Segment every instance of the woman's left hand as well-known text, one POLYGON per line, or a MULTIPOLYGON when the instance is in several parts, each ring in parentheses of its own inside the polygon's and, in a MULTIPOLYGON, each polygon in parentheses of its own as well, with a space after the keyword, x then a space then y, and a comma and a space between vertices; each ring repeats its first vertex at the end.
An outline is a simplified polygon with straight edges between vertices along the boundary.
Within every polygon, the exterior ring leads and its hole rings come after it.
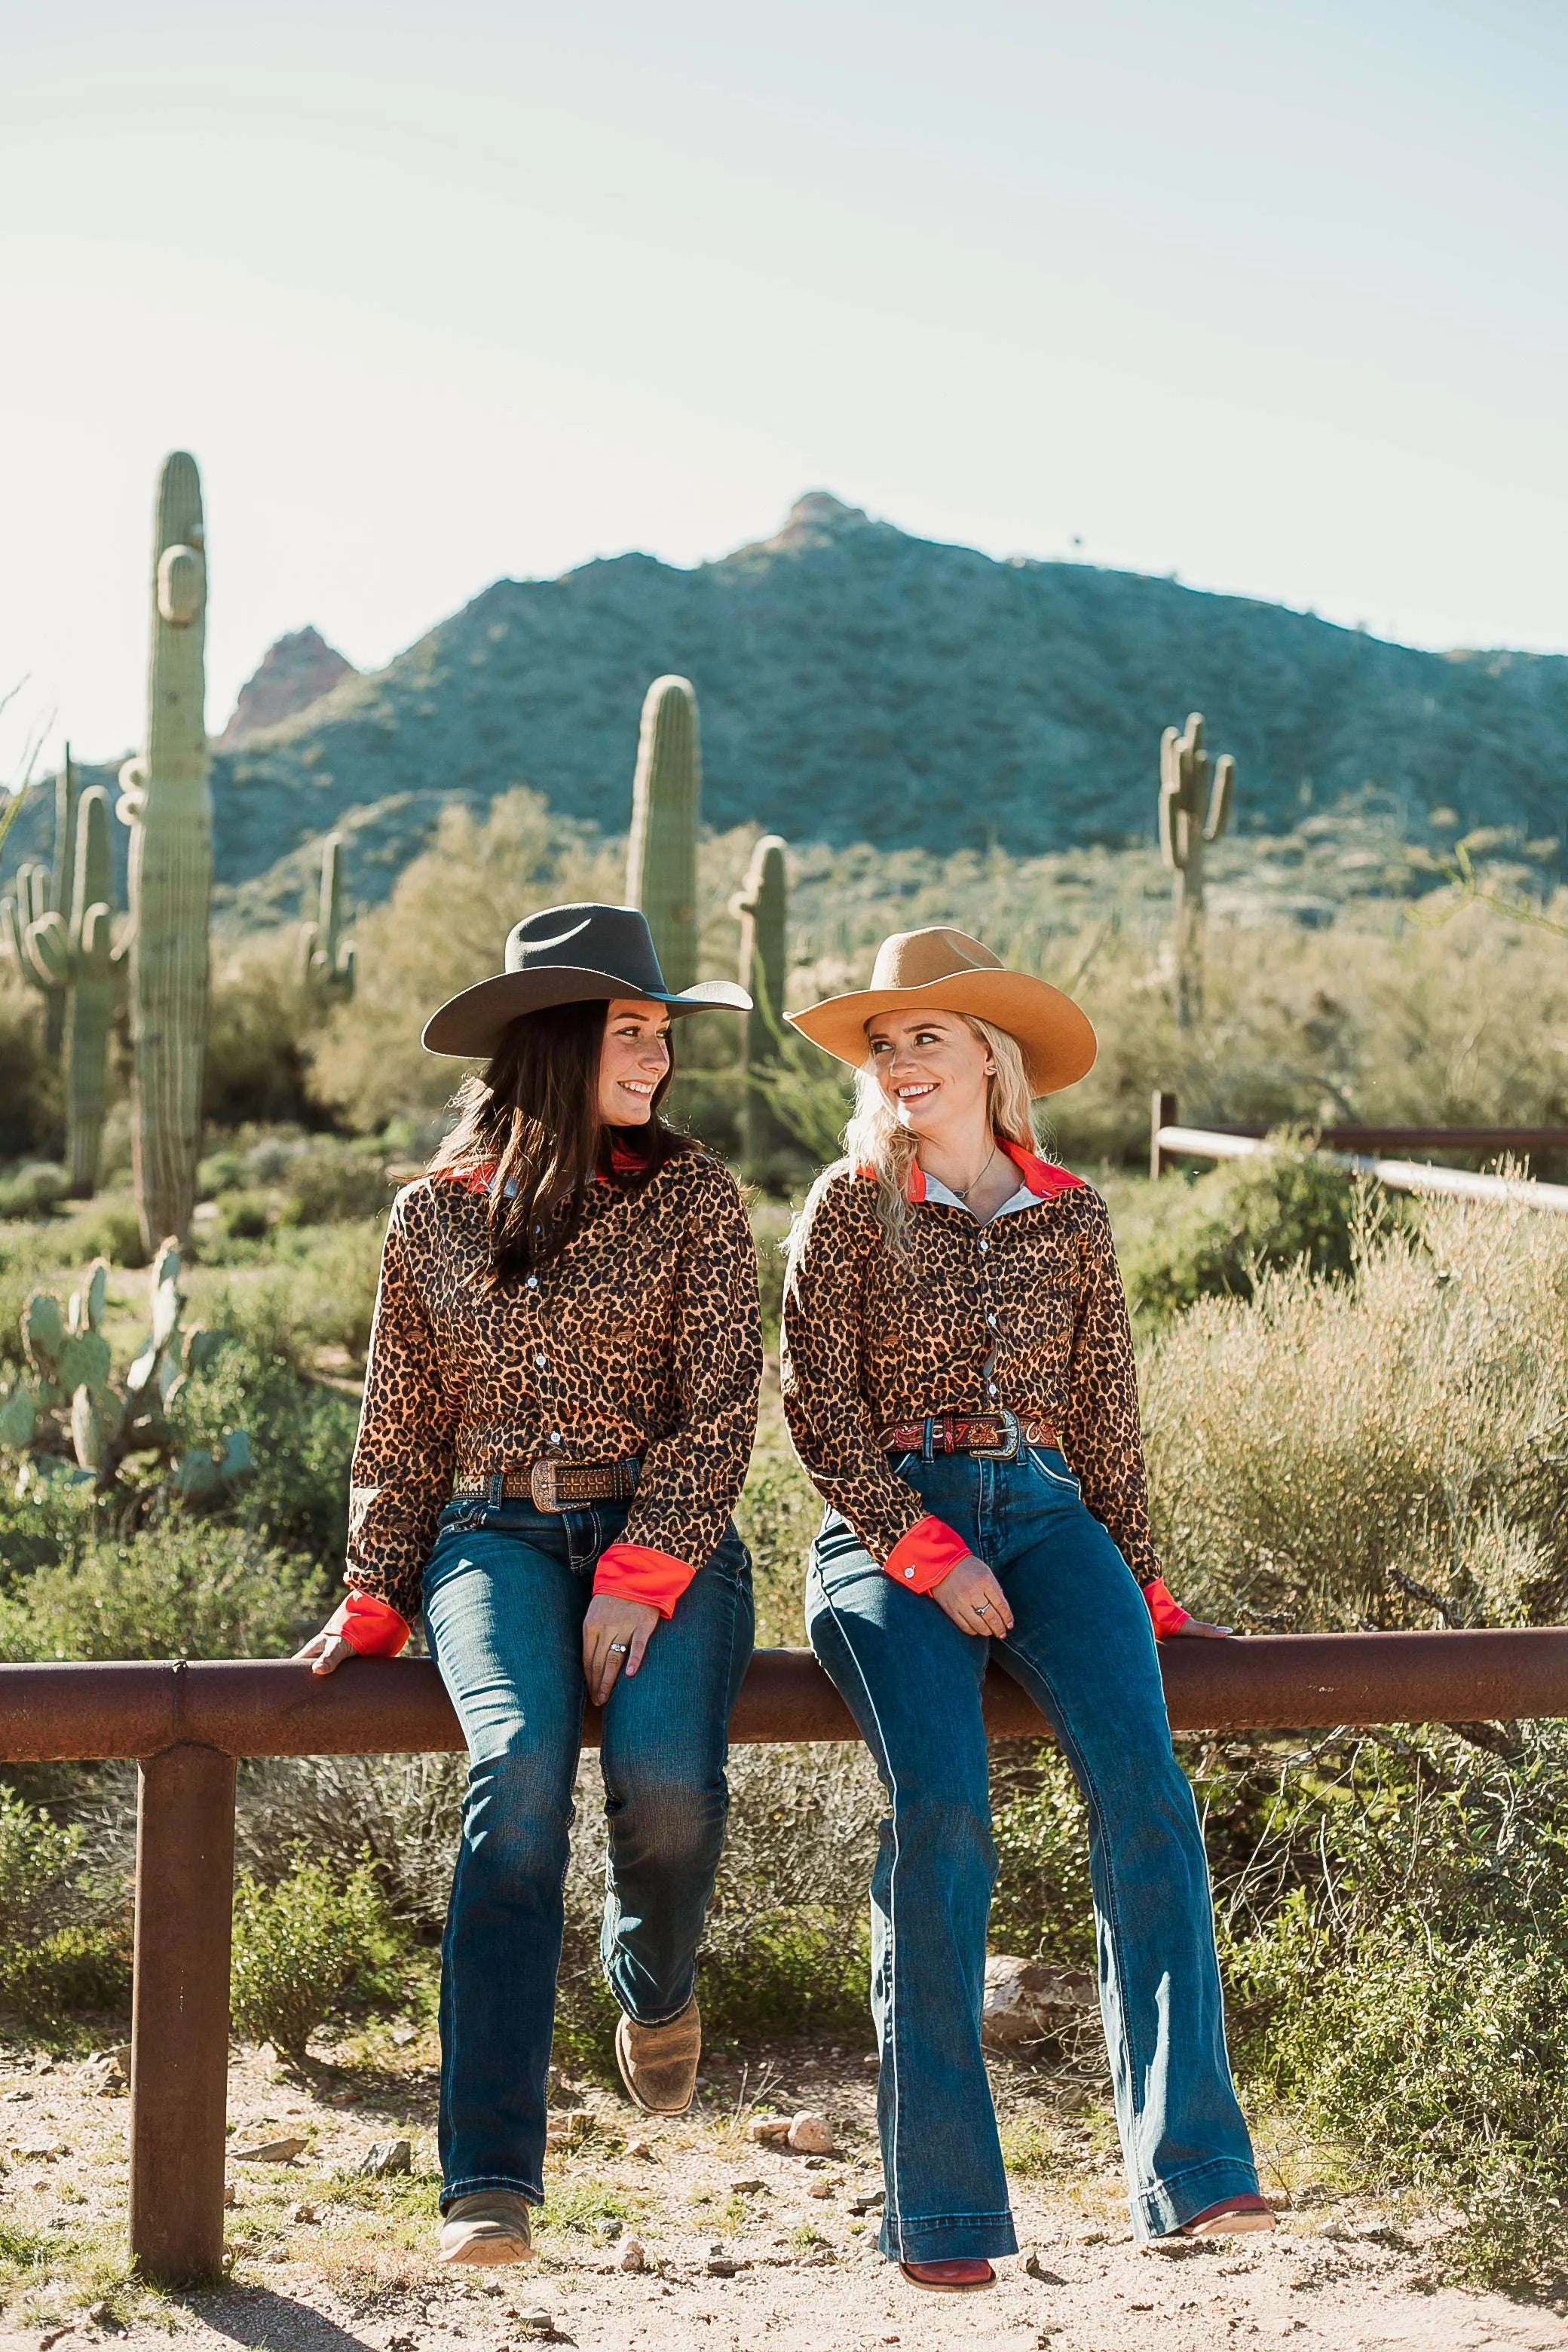
POLYGON ((650 1636, 660 1622, 659 1611, 650 1605, 604 1593, 591 1599, 583 1626, 583 1664, 584 1679, 592 1704, 603 1707, 622 1668, 629 1677, 637 1675, 650 1636))
POLYGON ((1232 1636, 1234 1629, 1230 1626, 1210 1623, 1189 1616, 1184 1622, 1162 1637, 1165 1640, 1186 1637, 1194 1637, 1205 1639, 1225 1639, 1232 1636))

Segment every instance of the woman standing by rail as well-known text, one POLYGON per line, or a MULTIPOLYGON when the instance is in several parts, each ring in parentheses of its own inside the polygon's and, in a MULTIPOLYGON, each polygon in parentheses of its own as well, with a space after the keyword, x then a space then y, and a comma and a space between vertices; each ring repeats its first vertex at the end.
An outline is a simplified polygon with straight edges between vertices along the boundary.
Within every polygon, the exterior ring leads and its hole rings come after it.
POLYGON ((430 1050, 489 1061, 458 1092, 458 1117, 426 1176, 397 1195, 384 1246, 353 1480, 346 1601, 300 1655, 329 1673, 353 1654, 396 1654, 417 1612, 467 1738, 470 1773, 443 1953, 440 2115, 442 2260, 489 2263, 529 2259, 529 2206, 542 2202, 549 2054, 563 1929, 563 1885, 584 1697, 601 1706, 610 1857, 601 1954, 621 2015, 615 2049, 628 2094, 652 2112, 680 2113, 691 2101, 701 2040, 693 1985, 697 1948, 723 1840, 728 1718, 752 1646, 750 1559, 731 1521, 753 1435, 762 1358, 754 1250, 739 1190, 721 1164, 665 1126, 658 1111, 671 1077, 670 1016, 750 1002, 725 982, 668 992, 644 917, 629 909, 590 904, 552 908, 519 922, 508 939, 504 971, 442 1005, 423 1033, 430 1050))
POLYGON ((798 1454, 828 1505, 810 1563, 806 1605, 811 1641, 869 1744, 890 1801, 872 1885, 873 2008, 881 2054, 878 2105, 888 2192, 882 2245, 918 2285, 954 2290, 992 2284, 991 2257, 1016 2248, 980 2035, 987 1916, 995 1872, 980 1689, 993 1654, 1051 1721, 1088 1806, 1102 2011, 1134 2224, 1140 2237, 1271 2228, 1228 2071, 1206 1865, 1193 1797, 1172 1751, 1154 1636, 1220 1634, 1178 1608, 1160 1579, 1150 1534, 1131 1336, 1105 1205, 1081 1181, 1037 1156, 1029 1100, 1082 1077, 1097 1050, 1090 1024, 1069 1000, 957 931, 936 928, 884 940, 868 989, 789 1016, 796 1028, 858 1072, 846 1159, 817 1180, 793 1236, 784 1308, 784 1404, 798 1454))

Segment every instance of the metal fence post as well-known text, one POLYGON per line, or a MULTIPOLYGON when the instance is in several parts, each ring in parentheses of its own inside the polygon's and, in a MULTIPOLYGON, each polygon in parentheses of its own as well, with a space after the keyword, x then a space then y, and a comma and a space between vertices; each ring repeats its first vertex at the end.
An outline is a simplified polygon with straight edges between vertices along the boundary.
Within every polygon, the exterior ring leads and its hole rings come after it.
POLYGON ((1155 1088, 1152 1097, 1150 1176, 1152 1181, 1160 1181, 1165 1171, 1165 1158, 1160 1140, 1161 1129, 1177 1123, 1177 1097, 1171 1092, 1155 1088))
POLYGON ((131 2136, 130 2241, 132 2259, 148 2278, 168 2282, 212 2277, 221 2269, 235 1830, 236 1760, 210 1748, 185 1742, 140 1762, 135 1901, 131 2136))

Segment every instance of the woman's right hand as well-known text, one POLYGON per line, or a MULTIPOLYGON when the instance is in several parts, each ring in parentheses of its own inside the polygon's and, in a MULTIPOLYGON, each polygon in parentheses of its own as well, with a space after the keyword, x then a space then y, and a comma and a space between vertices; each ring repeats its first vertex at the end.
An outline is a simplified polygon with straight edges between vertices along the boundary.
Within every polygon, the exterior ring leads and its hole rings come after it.
POLYGON ((1000 1636, 1012 1631, 1014 1617, 999 1582, 985 1563, 972 1553, 965 1554, 930 1591, 930 1595, 962 1631, 973 1636, 1000 1636))
POLYGON ((311 1662, 313 1674, 321 1676, 332 1673, 345 1660, 358 1654, 353 1645, 329 1625, 313 1636, 293 1656, 294 1662, 311 1662))

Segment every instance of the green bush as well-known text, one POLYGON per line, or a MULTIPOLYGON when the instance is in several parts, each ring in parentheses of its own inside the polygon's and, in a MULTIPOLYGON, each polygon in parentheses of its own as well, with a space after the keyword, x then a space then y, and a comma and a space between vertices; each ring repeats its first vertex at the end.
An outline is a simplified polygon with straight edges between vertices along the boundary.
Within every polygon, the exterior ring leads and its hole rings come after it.
POLYGON ((300 2059, 315 2027, 348 2005, 396 1994, 396 1965, 405 1948, 370 1863, 363 1861, 343 1875, 330 1862, 297 1854, 291 1874, 270 1886, 242 1871, 236 1885, 230 2011, 236 2032, 252 2041, 270 2040, 286 2054, 300 2059))
POLYGON ((998 1857, 998 1874, 991 1914, 990 1940, 994 1949, 1065 1967, 1094 1967, 1095 1944, 1085 1810, 1068 1765, 1053 1747, 1031 1751, 1009 1741, 993 1746, 992 1775, 993 1832, 998 1857))
POLYGON ((161 1522, 119 1540, 88 1521, 79 1522, 69 1551, 45 1560, 0 1593, 0 1661, 287 1655, 314 1621, 324 1596, 324 1580, 311 1562, 268 1548, 246 1530, 206 1520, 187 1520, 177 1509, 161 1522))
POLYGON ((217 1446, 226 1429, 244 1427, 250 1440, 256 1471, 234 1495, 226 1515, 234 1526, 247 1530, 259 1542, 340 1566, 347 1535, 348 1469, 358 1417, 355 1400, 303 1375, 281 1350, 267 1351, 250 1340, 235 1340, 188 1382, 180 1401, 181 1434, 187 1444, 217 1446))
POLYGON ((40 1000, 8 961, 0 962, 0 1157, 34 1153, 48 1146, 58 1149, 61 1108, 58 1066, 46 1053, 40 1000))
POLYGON ((1432 1202, 1405 1229, 1366 1239, 1351 1283, 1325 1282, 1300 1269, 1263 1274, 1253 1299, 1205 1299, 1169 1327, 1144 1366, 1143 1405, 1156 1538, 1172 1589, 1203 1615, 1226 1622, 1324 1627, 1444 1622, 1555 1622, 1568 1595, 1568 1463, 1560 1434, 1568 1423, 1568 1232, 1563 1220, 1525 1208, 1432 1202))
POLYGON ((1303 1265, 1313 1274, 1344 1276, 1352 1269, 1355 1233, 1373 1215, 1386 1214, 1381 1197, 1369 1201, 1352 1178, 1305 1149, 1285 1147, 1265 1155, 1229 1163, 1188 1181, 1174 1176, 1137 1189, 1117 1217, 1118 1250, 1131 1311, 1144 1327, 1159 1327, 1204 1296, 1251 1296, 1262 1269, 1303 1265))
POLYGON ((24 1163, 0 1180, 0 1218, 19 1220, 46 1216, 64 1199, 68 1183, 64 1167, 51 1160, 24 1163))
POLYGON ((0 2004, 33 2025, 54 2025, 81 2012, 120 2009, 130 1989, 129 1921, 123 1891, 96 1885, 85 1860, 85 1835, 80 1826, 58 1824, 47 1813, 26 1805, 11 1790, 0 1786, 0 2004))

